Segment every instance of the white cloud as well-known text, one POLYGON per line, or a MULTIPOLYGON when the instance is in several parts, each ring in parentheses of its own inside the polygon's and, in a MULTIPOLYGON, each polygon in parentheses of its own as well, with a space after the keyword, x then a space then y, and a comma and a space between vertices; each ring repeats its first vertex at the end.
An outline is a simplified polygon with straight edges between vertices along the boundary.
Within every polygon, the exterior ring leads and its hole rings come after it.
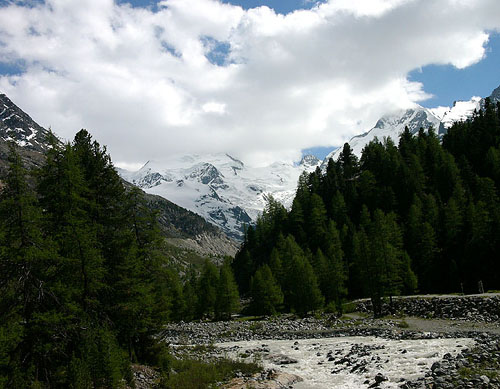
POLYGON ((0 88, 45 127, 50 125, 58 134, 69 139, 81 127, 89 129, 100 142, 107 145, 115 160, 134 165, 175 153, 229 152, 249 162, 299 157, 301 149, 321 145, 337 145, 371 126, 387 110, 407 107, 427 97, 422 85, 407 81, 406 76, 411 70, 430 64, 451 64, 461 69, 483 59, 489 31, 500 29, 500 2, 496 0, 334 0, 282 16, 266 6, 249 10, 212 0, 166 0, 159 3, 156 11, 115 4, 112 0, 47 0, 42 4, 31 8, 13 5, 0 7, 0 62, 22 61, 25 66, 21 75, 0 77, 0 88))
POLYGON ((222 103, 212 102, 208 102, 202 106, 203 111, 207 113, 214 113, 221 114, 225 113, 225 111, 226 105, 222 103))

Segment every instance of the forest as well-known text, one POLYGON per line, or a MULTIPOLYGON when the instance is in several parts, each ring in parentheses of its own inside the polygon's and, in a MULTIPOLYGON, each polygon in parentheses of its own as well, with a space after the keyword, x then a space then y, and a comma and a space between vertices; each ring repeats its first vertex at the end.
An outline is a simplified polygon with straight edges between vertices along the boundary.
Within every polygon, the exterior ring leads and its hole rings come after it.
POLYGON ((381 314, 382 298, 402 294, 427 293, 478 293, 480 284, 485 291, 500 289, 500 217, 499 200, 500 178, 500 104, 494 105, 486 98, 485 107, 467 121, 455 123, 440 140, 433 128, 423 129, 413 136, 407 128, 401 135, 397 145, 390 139, 374 140, 365 147, 359 160, 346 143, 337 161, 330 160, 325 170, 301 175, 292 207, 288 210, 271 198, 257 224, 247 229, 244 242, 232 264, 241 294, 252 296, 252 311, 261 314, 272 314, 278 311, 293 312, 302 315, 322 307, 335 311, 342 311, 342 303, 353 298, 371 297, 375 315, 381 314))
MULTIPOLYGON (((163 387, 167 387, 172 360, 165 345, 158 341, 157 336, 162 326, 169 321, 188 320, 207 316, 225 320, 238 308, 239 296, 229 262, 219 268, 207 261, 201 270, 175 268, 162 248, 163 239, 159 232, 157 218, 137 188, 126 189, 118 175, 105 148, 99 145, 86 130, 80 130, 72 143, 62 144, 52 135, 45 163, 38 169, 26 171, 14 144, 10 144, 9 169, 0 193, 0 388, 112 388, 133 387, 131 364, 137 362, 157 367, 165 374, 163 387)), ((204 370, 199 362, 196 369, 204 370)))
MULTIPOLYGON (((454 124, 441 141, 432 127, 413 136, 407 128, 396 145, 390 140, 370 142, 358 160, 346 143, 338 160, 330 160, 325 170, 301 175, 292 207, 288 210, 271 198, 255 226, 248 226, 244 242, 233 261, 228 257, 219 268, 207 260, 200 268, 179 268, 166 254, 156 215, 139 189, 123 185, 106 151, 85 129, 78 132, 71 143, 61 144, 52 134, 46 160, 41 167, 27 171, 13 143, 10 148, 8 175, 2 178, 0 205, 0 388, 110 388, 133 387, 131 364, 140 363, 157 367, 163 374, 160 387, 170 388, 172 380, 192 376, 185 362, 175 365, 177 378, 168 377, 175 362, 157 336, 166 322, 202 319, 228 320, 235 311, 262 316, 288 311, 302 316, 319 309, 341 313, 345 302, 358 297, 371 297, 375 315, 381 314, 381 299, 402 294, 425 293, 476 293, 480 281, 486 290, 500 289, 500 216, 498 191, 500 187, 500 107, 486 100, 485 109, 476 113, 471 120, 454 124)), ((223 368, 203 367, 198 360, 196 370, 213 373, 211 380, 220 380, 219 371, 232 372, 230 363, 223 368)))

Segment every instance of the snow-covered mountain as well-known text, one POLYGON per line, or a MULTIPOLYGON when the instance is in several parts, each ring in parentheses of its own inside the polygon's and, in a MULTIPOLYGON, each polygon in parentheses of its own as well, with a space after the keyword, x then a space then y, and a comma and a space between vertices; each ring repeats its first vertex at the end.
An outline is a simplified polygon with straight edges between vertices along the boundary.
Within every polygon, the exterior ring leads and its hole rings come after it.
POLYGON ((443 106, 432 110, 431 111, 441 120, 440 133, 444 133, 449 128, 453 125, 454 122, 467 120, 469 118, 473 115, 474 111, 479 109, 483 103, 484 99, 477 97, 472 97, 472 99, 468 101, 456 101, 452 108, 444 107, 445 109, 449 108, 443 112, 443 106), (439 116, 442 111, 443 113, 442 116, 439 116))
MULTIPOLYGON (((157 212, 160 231, 169 245, 176 247, 174 254, 168 253, 180 263, 188 262, 190 257, 198 255, 205 257, 218 257, 228 255, 234 255, 238 247, 237 242, 228 238, 219 228, 207 222, 200 216, 182 208, 162 197, 145 194, 145 198, 148 205, 157 212)), ((8 168, 9 143, 13 142, 26 167, 30 168, 41 166, 45 160, 45 153, 51 146, 47 143, 49 131, 40 126, 26 113, 17 106, 5 95, 0 93, 0 189, 3 185, 2 180, 8 168)), ((126 187, 131 185, 126 183, 126 187)))
POLYGON ((493 103, 497 103, 500 102, 500 86, 493 91, 490 97, 490 98, 493 103))
POLYGON ((208 221, 220 227, 231 237, 241 239, 245 224, 253 223, 262 211, 269 194, 286 206, 291 205, 299 176, 304 170, 311 172, 321 163, 315 156, 305 156, 299 164, 277 162, 265 167, 251 167, 229 154, 210 154, 208 155, 190 155, 171 159, 161 163, 150 161, 137 171, 133 172, 120 169, 119 173, 126 180, 136 185, 149 193, 159 195, 177 204, 202 216, 208 221))
POLYGON ((19 146, 19 153, 24 163, 28 167, 39 166, 44 162, 43 154, 48 148, 47 137, 48 131, 39 125, 27 114, 18 107, 4 94, 0 94, 0 176, 5 173, 8 164, 9 142, 13 142, 19 146))
MULTIPOLYGON (((397 144, 399 140, 399 135, 404 131, 405 127, 409 128, 412 134, 417 133, 420 128, 428 129, 431 125, 437 131, 439 136, 444 135, 454 122, 466 120, 472 116, 474 111, 484 107, 484 103, 485 99, 478 97, 473 97, 468 101, 455 101, 453 107, 439 107, 428 109, 418 105, 414 108, 400 111, 384 116, 380 119, 372 129, 360 135, 354 137, 348 142, 356 155, 360 158, 363 147, 376 138, 381 141, 386 137, 390 138, 397 144)), ((337 159, 343 148, 338 148, 330 153, 325 159, 321 168, 325 168, 327 163, 330 158, 337 159)), ((490 98, 493 103, 500 101, 500 86, 492 92, 490 98)))
MULTIPOLYGON (((386 115, 379 119, 374 127, 368 131, 360 135, 354 137, 348 142, 355 155, 360 156, 363 148, 370 142, 376 138, 382 140, 387 137, 393 139, 397 145, 399 136, 407 126, 413 134, 418 132, 421 127, 426 128, 432 126, 438 130, 441 121, 429 110, 419 106, 413 109, 402 110, 389 115, 386 115)), ((327 162, 331 158, 337 160, 343 148, 341 147, 328 154, 324 161, 322 167, 326 167, 327 162)))

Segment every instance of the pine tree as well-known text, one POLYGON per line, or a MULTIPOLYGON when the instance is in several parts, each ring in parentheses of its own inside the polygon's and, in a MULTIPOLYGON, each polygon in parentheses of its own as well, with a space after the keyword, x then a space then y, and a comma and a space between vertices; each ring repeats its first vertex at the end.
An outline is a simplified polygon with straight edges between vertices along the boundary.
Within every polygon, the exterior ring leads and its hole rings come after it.
POLYGON ((194 320, 196 317, 196 312, 198 304, 198 297, 196 291, 196 287, 197 283, 195 270, 191 268, 187 272, 184 282, 183 289, 183 293, 185 304, 185 310, 182 316, 182 320, 187 321, 194 320))
POLYGON ((210 315, 214 314, 217 295, 217 286, 219 282, 219 273, 215 265, 207 260, 205 260, 201 274, 198 280, 197 294, 198 296, 198 317, 202 317, 205 315, 210 315))
POLYGON ((65 266, 62 270, 68 281, 73 287, 72 294, 77 294, 80 301, 80 306, 87 315, 97 312, 99 303, 96 297, 105 286, 103 281, 104 275, 103 259, 99 251, 99 244, 97 240, 97 225, 93 223, 88 211, 88 204, 84 194, 88 191, 76 154, 69 143, 60 147, 56 145, 51 148, 47 155, 47 161, 41 170, 39 176, 38 190, 41 204, 47 214, 49 233, 56 237, 55 241, 58 246, 59 255, 65 259, 65 266))
POLYGON ((230 264, 226 262, 220 269, 216 291, 215 314, 216 319, 221 320, 228 320, 231 318, 231 314, 236 313, 240 306, 238 290, 231 268, 230 264))
POLYGON ((252 300, 251 309, 254 314, 261 315, 273 315, 277 313, 277 309, 283 302, 284 297, 280 287, 273 275, 269 266, 264 264, 262 267, 258 269, 252 279, 251 286, 251 294, 252 300))
POLYGON ((338 311, 342 312, 342 301, 347 295, 348 289, 347 291, 346 283, 348 278, 347 269, 343 259, 344 255, 340 238, 340 236, 334 221, 330 221, 328 228, 327 237, 326 253, 327 259, 327 273, 329 280, 329 284, 327 288, 323 293, 327 302, 335 302, 338 311))
POLYGON ((300 315, 304 315, 308 312, 319 308, 323 305, 324 299, 319 289, 318 282, 313 269, 302 249, 298 246, 292 236, 288 236, 285 241, 285 246, 282 253, 285 276, 283 291, 285 298, 285 304, 292 310, 296 312, 300 315))
POLYGON ((309 239, 309 248, 314 251, 318 248, 322 246, 323 242, 325 241, 327 224, 327 213, 323 201, 319 195, 313 192, 310 199, 310 213, 307 219, 307 235, 309 239))
MULTIPOLYGON (((8 387, 20 387, 29 386, 35 371, 45 366, 47 357, 36 347, 46 332, 49 338, 55 335, 52 327, 39 331, 40 326, 44 325, 44 314, 53 312, 59 305, 51 287, 52 272, 56 271, 58 264, 58 258, 51 240, 42 234, 43 218, 35 196, 27 181, 27 174, 15 145, 9 143, 9 168, 4 187, 0 193, 0 272, 2 276, 0 282, 0 312, 2 316, 0 327, 0 380, 8 387)), ((57 345, 53 343, 54 356, 63 344, 57 345)))

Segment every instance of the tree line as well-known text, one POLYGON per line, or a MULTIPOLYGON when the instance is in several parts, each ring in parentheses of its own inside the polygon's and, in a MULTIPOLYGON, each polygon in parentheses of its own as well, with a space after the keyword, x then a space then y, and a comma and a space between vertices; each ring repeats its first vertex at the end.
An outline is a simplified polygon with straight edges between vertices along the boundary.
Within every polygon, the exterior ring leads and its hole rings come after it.
POLYGON ((182 278, 162 251, 163 242, 157 224, 157 218, 137 188, 126 190, 113 165, 105 147, 101 147, 86 130, 80 130, 71 143, 62 144, 51 134, 45 164, 37 170, 26 171, 14 144, 10 146, 9 169, 0 192, 0 388, 56 387, 87 388, 118 388, 133 383, 130 362, 158 363, 159 351, 156 337, 163 324, 171 320, 184 320, 205 317, 227 318, 238 306, 239 296, 230 265, 226 263, 219 269, 207 261, 200 274, 192 268, 182 278))
POLYGON ((257 224, 247 229, 244 242, 233 263, 237 282, 241 293, 252 297, 255 312, 271 314, 276 311, 294 311, 301 314, 325 306, 340 310, 345 299, 371 296, 376 314, 380 314, 382 297, 402 294, 421 293, 478 292, 478 282, 482 283, 485 289, 498 289, 500 285, 500 211, 499 207, 500 169, 500 105, 494 105, 487 99, 483 110, 476 112, 470 120, 455 123, 440 140, 433 128, 421 129, 415 136, 406 128, 400 136, 398 146, 391 139, 375 140, 365 146, 359 159, 353 154, 349 145, 345 144, 336 162, 330 158, 325 170, 301 174, 293 204, 289 210, 271 198, 257 224))

